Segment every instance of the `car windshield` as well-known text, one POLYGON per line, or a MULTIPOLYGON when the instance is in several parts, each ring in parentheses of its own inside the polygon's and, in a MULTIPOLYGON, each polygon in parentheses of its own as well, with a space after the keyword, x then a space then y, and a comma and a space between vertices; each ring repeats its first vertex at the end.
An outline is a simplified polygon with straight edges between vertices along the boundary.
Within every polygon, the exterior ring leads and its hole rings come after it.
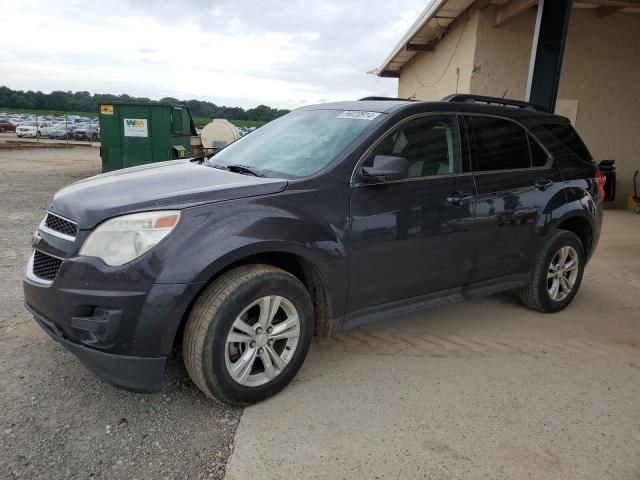
POLYGON ((360 135, 373 124, 380 114, 372 112, 343 111, 335 110, 297 110, 277 119, 247 135, 227 147, 210 159, 209 164, 222 166, 239 165, 257 170, 262 174, 270 177, 299 178, 310 176, 321 170, 333 161, 360 135))
POLYGON ((20 126, 37 126, 37 123, 33 121, 28 121, 30 122, 25 122, 20 126))

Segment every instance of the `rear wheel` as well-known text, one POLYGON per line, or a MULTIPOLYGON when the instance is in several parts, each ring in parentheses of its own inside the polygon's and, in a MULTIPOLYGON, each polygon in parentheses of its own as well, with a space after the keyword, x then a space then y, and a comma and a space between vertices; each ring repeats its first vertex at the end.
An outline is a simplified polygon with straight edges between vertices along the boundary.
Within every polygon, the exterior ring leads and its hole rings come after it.
POLYGON ((585 259, 584 249, 580 240, 574 233, 560 230, 556 232, 547 242, 541 252, 529 282, 520 294, 523 303, 532 308, 547 313, 552 313, 563 309, 570 304, 579 289, 583 275, 585 259))
POLYGON ((197 300, 187 321, 183 338, 183 355, 186 368, 192 380, 207 396, 231 405, 242 406, 263 400, 279 392, 293 379, 304 361, 309 348, 313 331, 313 310, 311 298, 303 284, 294 276, 280 269, 266 265, 250 265, 237 268, 226 273, 210 285, 197 300))

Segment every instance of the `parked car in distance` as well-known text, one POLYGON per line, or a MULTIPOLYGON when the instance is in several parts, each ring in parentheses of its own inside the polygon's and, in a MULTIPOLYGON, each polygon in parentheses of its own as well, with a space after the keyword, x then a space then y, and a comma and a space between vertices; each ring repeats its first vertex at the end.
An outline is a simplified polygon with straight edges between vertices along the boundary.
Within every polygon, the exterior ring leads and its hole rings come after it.
POLYGON ((67 128, 63 123, 62 125, 58 124, 52 129, 49 134, 49 138, 54 139, 71 139, 73 136, 73 132, 67 128))
POLYGON ((566 308, 577 295, 586 265, 600 239, 604 178, 569 121, 525 103, 496 98, 455 95, 438 102, 368 99, 303 107, 273 121, 209 157, 154 163, 88 178, 56 192, 33 239, 33 248, 23 284, 26 305, 43 329, 81 359, 84 365, 111 384, 139 391, 157 391, 162 385, 167 358, 181 350, 190 379, 208 396, 232 405, 247 405, 275 395, 293 379, 305 359, 313 335, 327 336, 338 330, 445 303, 508 290, 518 291, 525 306, 550 314, 566 308))
POLYGON ((38 138, 42 136, 48 136, 51 131, 53 130, 53 126, 51 122, 43 122, 29 121, 20 124, 15 130, 18 137, 29 137, 38 138))
POLYGON ((98 128, 94 126, 80 126, 74 130, 73 136, 75 140, 79 140, 96 141, 100 138, 100 133, 98 128))
POLYGON ((9 132, 15 132, 16 128, 17 128, 16 124, 15 124, 8 120, 0 120, 0 133, 9 132))

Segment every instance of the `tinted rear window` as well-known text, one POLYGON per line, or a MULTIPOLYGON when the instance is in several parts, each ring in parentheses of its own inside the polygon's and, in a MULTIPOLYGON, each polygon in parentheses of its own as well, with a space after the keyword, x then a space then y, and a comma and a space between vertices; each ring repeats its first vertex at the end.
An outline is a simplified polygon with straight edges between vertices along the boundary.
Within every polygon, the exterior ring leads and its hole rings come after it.
POLYGON ((541 126, 554 135, 556 139, 578 156, 585 160, 592 161, 592 157, 584 144, 571 124, 541 124, 541 126))

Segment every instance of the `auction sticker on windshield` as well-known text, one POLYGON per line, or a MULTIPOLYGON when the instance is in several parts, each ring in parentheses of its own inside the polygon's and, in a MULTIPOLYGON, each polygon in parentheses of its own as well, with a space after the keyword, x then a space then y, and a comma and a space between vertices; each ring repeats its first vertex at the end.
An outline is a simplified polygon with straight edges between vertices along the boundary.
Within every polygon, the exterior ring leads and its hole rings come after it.
POLYGON ((357 111, 346 111, 342 113, 336 118, 354 119, 358 119, 370 121, 374 119, 381 114, 379 112, 357 111))

